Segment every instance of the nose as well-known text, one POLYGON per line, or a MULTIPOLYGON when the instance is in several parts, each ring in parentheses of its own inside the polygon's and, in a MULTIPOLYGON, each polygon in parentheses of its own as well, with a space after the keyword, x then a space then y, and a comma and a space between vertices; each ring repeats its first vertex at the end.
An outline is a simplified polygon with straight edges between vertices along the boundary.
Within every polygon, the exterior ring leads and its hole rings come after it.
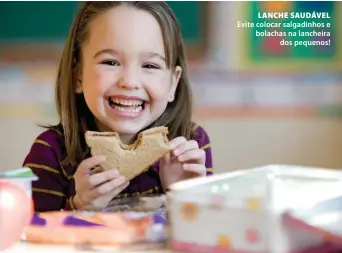
POLYGON ((139 89, 141 86, 139 78, 139 73, 132 68, 125 68, 122 73, 122 77, 120 78, 119 85, 120 88, 131 89, 139 89))

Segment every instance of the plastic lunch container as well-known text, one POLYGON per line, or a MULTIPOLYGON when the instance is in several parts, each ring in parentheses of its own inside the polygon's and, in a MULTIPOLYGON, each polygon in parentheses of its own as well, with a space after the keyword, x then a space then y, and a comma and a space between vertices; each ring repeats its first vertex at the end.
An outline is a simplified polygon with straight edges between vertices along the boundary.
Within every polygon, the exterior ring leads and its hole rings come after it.
POLYGON ((223 252, 246 253, 262 253, 331 252, 331 246, 323 235, 305 229, 292 223, 286 223, 283 215, 287 210, 311 204, 322 199, 319 195, 312 192, 313 187, 323 190, 332 183, 340 185, 342 191, 342 172, 337 170, 287 165, 269 165, 260 167, 220 174, 208 177, 188 180, 176 183, 171 186, 169 198, 170 202, 171 247, 177 251, 188 252, 223 252))
POLYGON ((38 177, 34 174, 30 168, 20 168, 12 170, 8 171, 2 172, 0 174, 0 180, 6 180, 11 181, 21 186, 26 189, 27 194, 31 197, 32 195, 32 181, 34 181, 38 180, 38 177))

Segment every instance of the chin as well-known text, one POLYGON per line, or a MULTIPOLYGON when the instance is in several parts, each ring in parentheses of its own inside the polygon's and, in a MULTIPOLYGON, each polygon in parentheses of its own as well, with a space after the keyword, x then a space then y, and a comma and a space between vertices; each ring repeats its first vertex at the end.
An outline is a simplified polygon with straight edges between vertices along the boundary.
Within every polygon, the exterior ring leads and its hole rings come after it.
POLYGON ((118 133, 121 135, 135 135, 138 133, 148 125, 131 122, 124 122, 120 123, 116 122, 113 124, 109 125, 109 128, 113 131, 118 133))

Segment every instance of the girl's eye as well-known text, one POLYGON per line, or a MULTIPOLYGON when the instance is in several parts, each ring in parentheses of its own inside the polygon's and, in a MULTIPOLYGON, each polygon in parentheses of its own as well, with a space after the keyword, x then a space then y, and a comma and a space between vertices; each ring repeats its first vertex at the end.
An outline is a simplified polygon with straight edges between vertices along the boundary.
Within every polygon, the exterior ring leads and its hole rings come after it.
POLYGON ((145 64, 144 63, 143 68, 152 69, 160 69, 160 67, 156 65, 152 64, 145 64))
POLYGON ((101 63, 107 65, 112 66, 120 66, 120 65, 117 61, 109 60, 108 61, 104 61, 101 63))

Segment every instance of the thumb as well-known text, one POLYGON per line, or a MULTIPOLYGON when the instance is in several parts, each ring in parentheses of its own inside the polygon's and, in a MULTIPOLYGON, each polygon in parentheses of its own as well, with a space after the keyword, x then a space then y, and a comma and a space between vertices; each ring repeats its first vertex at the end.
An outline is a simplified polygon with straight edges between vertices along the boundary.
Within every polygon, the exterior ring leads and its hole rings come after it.
POLYGON ((160 163, 164 165, 166 164, 170 164, 172 160, 172 156, 170 151, 169 153, 168 153, 161 158, 160 163))
POLYGON ((103 156, 93 156, 89 158, 82 161, 78 167, 76 172, 75 174, 80 176, 89 175, 91 170, 96 167, 98 166, 105 161, 105 157, 103 156))

